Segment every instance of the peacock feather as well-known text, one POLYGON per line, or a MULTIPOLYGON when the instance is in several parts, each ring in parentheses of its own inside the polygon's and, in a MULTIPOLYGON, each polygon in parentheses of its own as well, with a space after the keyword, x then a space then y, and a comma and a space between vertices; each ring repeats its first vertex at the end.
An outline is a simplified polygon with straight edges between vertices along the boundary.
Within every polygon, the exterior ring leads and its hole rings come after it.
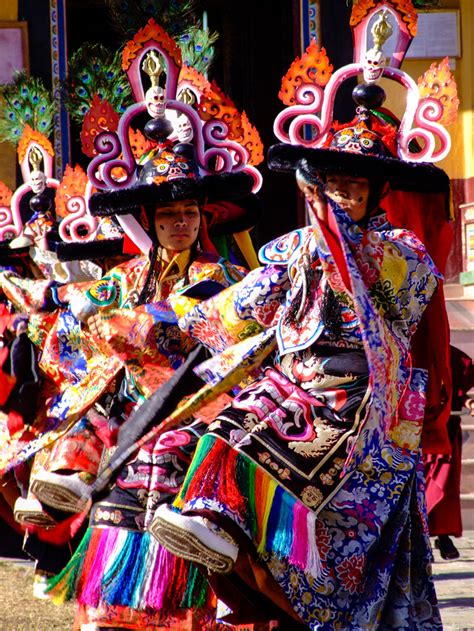
POLYGON ((441 0, 413 0, 413 4, 416 9, 428 9, 433 8, 440 7, 441 3, 441 0))
POLYGON ((196 26, 193 26, 179 38, 178 43, 181 49, 183 60, 186 65, 191 66, 201 73, 206 75, 211 65, 215 52, 214 44, 220 35, 215 31, 211 32, 200 28, 196 26))
POLYGON ((90 109, 94 96, 98 95, 99 99, 107 101, 117 113, 123 113, 128 105, 132 104, 131 91, 127 78, 121 69, 121 52, 117 50, 114 54, 101 44, 86 43, 73 54, 68 65, 69 71, 67 80, 62 84, 62 97, 66 108, 75 122, 82 124, 85 115, 90 109))
POLYGON ((33 129, 47 137, 53 132, 53 120, 56 110, 55 104, 51 93, 38 78, 27 76, 24 71, 17 71, 12 82, 0 86, 0 141, 13 143, 16 147, 21 138, 26 124, 33 129))
POLYGON ((106 5, 108 9, 113 27, 126 40, 133 38, 134 34, 147 23, 150 18, 154 18, 167 32, 172 38, 178 38, 196 23, 195 9, 196 0, 106 0, 106 5))

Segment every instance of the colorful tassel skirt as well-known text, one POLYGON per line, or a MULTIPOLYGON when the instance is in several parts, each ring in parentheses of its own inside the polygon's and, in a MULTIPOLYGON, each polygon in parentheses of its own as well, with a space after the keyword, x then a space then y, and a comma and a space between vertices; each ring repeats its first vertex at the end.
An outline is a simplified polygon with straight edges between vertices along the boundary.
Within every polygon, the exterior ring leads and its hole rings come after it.
POLYGON ((232 536, 238 531, 253 548, 266 569, 277 582, 297 615, 311 629, 339 629, 430 630, 442 628, 430 571, 431 554, 426 523, 423 474, 419 448, 420 419, 400 420, 380 452, 369 455, 357 469, 345 472, 344 462, 349 439, 357 427, 367 396, 367 382, 362 376, 317 393, 304 391, 276 370, 268 369, 264 377, 248 388, 210 425, 208 433, 199 440, 195 455, 174 506, 185 513, 202 514, 221 525, 233 521, 232 536))
POLYGON ((50 581, 49 592, 55 603, 76 599, 80 607, 79 612, 83 619, 89 613, 98 625, 126 626, 133 623, 137 629, 166 627, 169 621, 185 619, 189 610, 202 623, 215 616, 215 598, 205 579, 193 565, 175 557, 159 545, 146 531, 146 526, 153 516, 154 510, 161 502, 171 501, 180 487, 198 439, 206 426, 202 423, 195 421, 146 444, 124 468, 114 485, 103 499, 92 507, 91 525, 71 560, 64 570, 50 581))

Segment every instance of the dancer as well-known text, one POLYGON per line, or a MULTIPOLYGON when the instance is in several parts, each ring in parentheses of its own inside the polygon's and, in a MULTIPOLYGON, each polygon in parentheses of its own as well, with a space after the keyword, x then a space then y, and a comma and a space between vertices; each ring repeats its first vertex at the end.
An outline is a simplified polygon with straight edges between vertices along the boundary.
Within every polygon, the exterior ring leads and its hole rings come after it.
MULTIPOLYGON (((397 157, 397 129, 371 113, 383 99, 379 86, 358 86, 353 95, 359 108, 353 122, 333 125, 319 149, 284 143, 269 149, 269 168, 296 173, 297 182, 305 196, 312 225, 279 238, 260 249, 263 267, 253 271, 240 283, 205 302, 181 319, 182 329, 216 350, 223 350, 215 342, 243 339, 242 330, 274 332, 279 349, 272 363, 255 382, 239 393, 202 436, 174 506, 159 506, 149 530, 168 551, 205 567, 217 596, 228 606, 227 622, 249 622, 288 615, 311 629, 442 629, 429 567, 431 557, 423 494, 424 488, 420 441, 427 373, 412 363, 410 341, 440 281, 440 274, 415 233, 391 225, 383 208, 390 208, 395 218, 405 190, 409 192, 412 216, 419 215, 415 197, 429 191, 441 204, 437 211, 445 216, 449 182, 445 173, 429 164, 410 163, 397 157), (394 211, 389 187, 395 188, 399 204, 394 211), (198 335, 204 328, 216 331, 212 338, 198 335)), ((217 382, 229 367, 218 355, 205 366, 205 374, 217 382)))
MULTIPOLYGON (((240 280, 245 274, 244 270, 203 249, 202 242, 210 247, 202 212, 204 198, 212 198, 212 183, 220 176, 198 177, 188 159, 174 154, 168 146, 152 159, 154 170, 147 167, 142 182, 133 192, 137 197, 147 195, 144 220, 154 244, 149 257, 139 257, 114 270, 86 292, 86 300, 75 306, 76 314, 84 319, 100 346, 124 362, 128 374, 120 386, 121 400, 135 405, 180 365, 196 343, 176 326, 175 308, 181 316, 201 300, 240 280), (170 166, 168 175, 162 175, 163 163, 170 166), (144 180, 151 177, 154 183, 149 185, 144 180)), ((205 580, 193 566, 175 558, 149 537, 146 529, 157 506, 172 499, 178 490, 198 438, 207 427, 202 420, 191 418, 178 429, 142 447, 126 466, 106 495, 94 504, 90 520, 91 527, 70 563, 54 582, 53 597, 59 601, 76 595, 79 605, 76 627, 93 623, 100 627, 155 629, 169 624, 194 623, 206 628, 214 619, 215 602, 205 580)), ((235 199, 250 192, 252 180, 244 174, 227 177, 227 198, 235 199)), ((92 201, 93 207, 113 210, 132 193, 125 191, 98 194, 92 201)), ((107 421, 101 432, 109 432, 109 445, 113 445, 120 424, 127 423, 131 405, 126 411, 107 421)), ((56 481, 50 473, 35 478, 44 483, 35 487, 40 496, 49 481, 51 492, 56 481)), ((69 498, 72 503, 80 498, 82 489, 71 485, 69 498)))

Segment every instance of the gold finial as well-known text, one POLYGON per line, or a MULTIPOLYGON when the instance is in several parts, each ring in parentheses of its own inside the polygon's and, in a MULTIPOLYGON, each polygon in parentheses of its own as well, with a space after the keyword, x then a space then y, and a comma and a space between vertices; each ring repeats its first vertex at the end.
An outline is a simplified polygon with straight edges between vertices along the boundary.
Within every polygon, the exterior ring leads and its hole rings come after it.
POLYGON ((197 100, 195 95, 191 89, 189 88, 185 88, 181 90, 177 96, 177 99, 186 104, 192 106, 196 104, 197 100))
POLYGON ((143 61, 142 68, 145 73, 149 75, 151 83, 151 87, 155 87, 159 86, 159 78, 163 70, 160 60, 155 51, 151 50, 147 55, 143 61))
POLYGON ((383 45, 392 34, 393 30, 392 26, 388 20, 389 14, 388 10, 383 10, 378 13, 378 16, 372 27, 371 31, 373 39, 374 44, 373 48, 377 50, 382 50, 383 45))
POLYGON ((41 151, 35 146, 33 146, 30 151, 28 157, 29 162, 31 166, 32 171, 41 171, 41 164, 43 157, 41 151))

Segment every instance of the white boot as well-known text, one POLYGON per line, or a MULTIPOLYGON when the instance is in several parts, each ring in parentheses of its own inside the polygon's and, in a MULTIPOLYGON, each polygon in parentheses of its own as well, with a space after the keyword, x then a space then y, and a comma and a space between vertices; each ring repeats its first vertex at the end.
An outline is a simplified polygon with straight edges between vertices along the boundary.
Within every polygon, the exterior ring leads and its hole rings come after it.
POLYGON ((159 542, 164 547, 176 556, 204 565, 211 571, 223 574, 231 572, 237 559, 239 549, 237 545, 228 534, 224 537, 217 533, 210 522, 204 518, 197 516, 186 516, 174 511, 168 505, 160 505, 156 511, 152 522, 148 528, 150 532, 159 542))

